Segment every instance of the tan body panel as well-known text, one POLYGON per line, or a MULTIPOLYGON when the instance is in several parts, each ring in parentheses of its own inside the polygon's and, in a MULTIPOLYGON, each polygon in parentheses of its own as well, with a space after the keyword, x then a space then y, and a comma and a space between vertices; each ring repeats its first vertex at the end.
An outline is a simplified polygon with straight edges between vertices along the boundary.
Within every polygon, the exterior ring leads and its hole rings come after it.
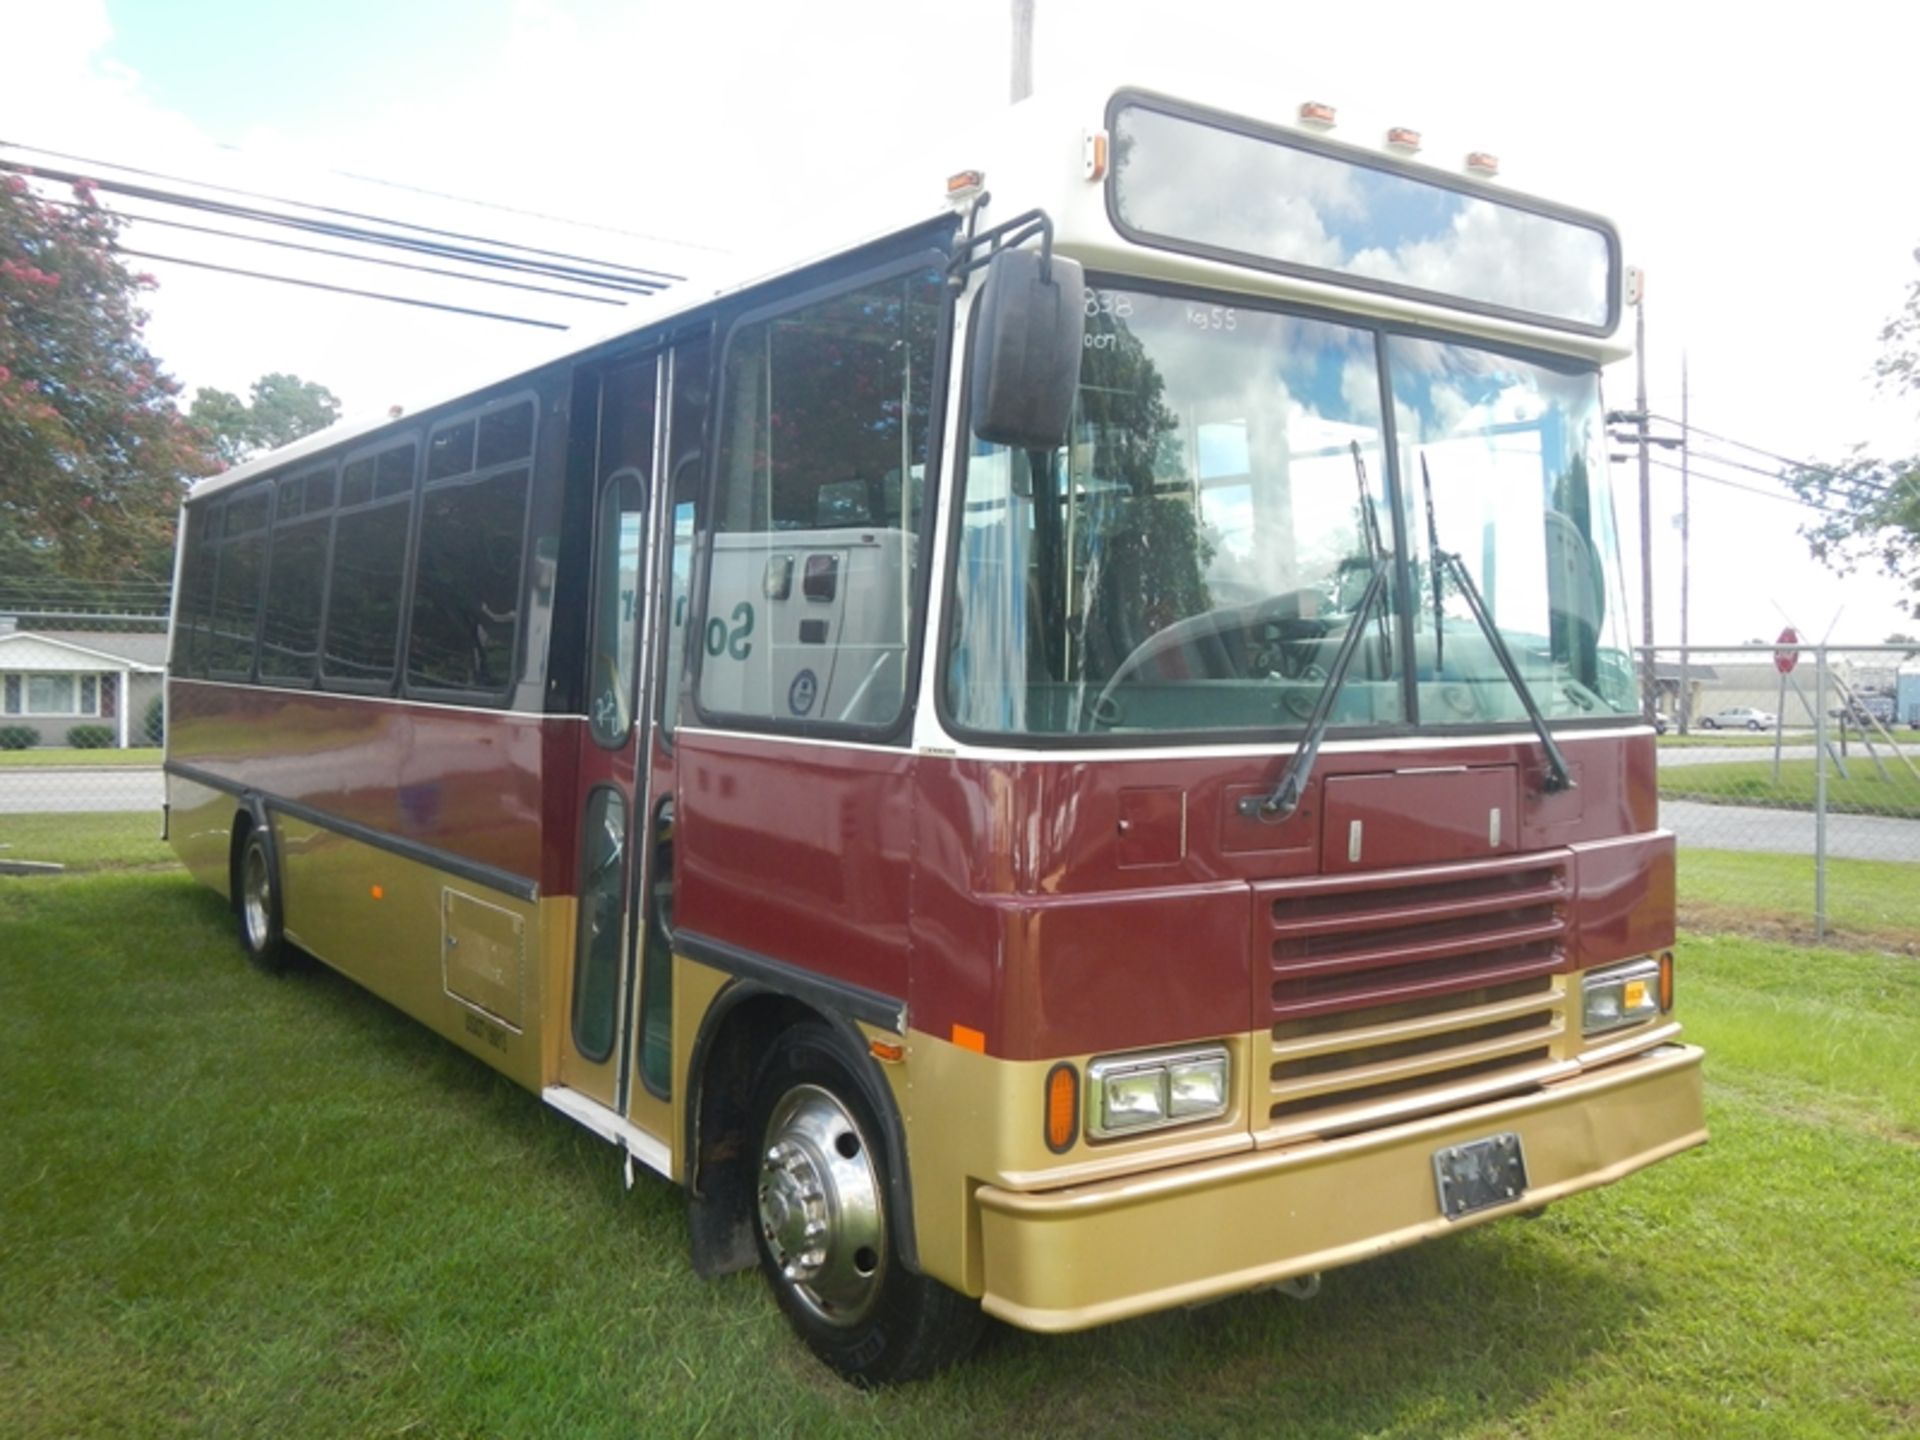
POLYGON ((986 1185, 976 1191, 984 1265, 983 1307, 997 1317, 1033 1331, 1068 1331, 1259 1287, 1354 1262, 1597 1187, 1705 1141, 1699 1048, 1665 1046, 1536 1092, 1335 1140, 1256 1152, 1054 1191, 1024 1194, 986 1185), (1520 1199, 1451 1221, 1439 1214, 1431 1157, 1437 1149, 1511 1131, 1521 1136, 1530 1184, 1520 1199))

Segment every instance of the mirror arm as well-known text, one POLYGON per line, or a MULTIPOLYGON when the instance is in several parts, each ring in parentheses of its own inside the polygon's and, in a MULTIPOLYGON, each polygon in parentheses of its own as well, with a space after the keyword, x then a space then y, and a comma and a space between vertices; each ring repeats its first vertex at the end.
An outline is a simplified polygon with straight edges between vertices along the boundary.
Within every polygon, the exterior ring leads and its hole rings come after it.
POLYGON ((1038 234, 1041 238, 1040 279, 1051 284, 1053 223, 1044 210, 1033 209, 977 234, 970 232, 956 242, 954 254, 948 265, 948 279, 958 283, 974 270, 984 267, 1001 248, 1016 246, 1038 234))

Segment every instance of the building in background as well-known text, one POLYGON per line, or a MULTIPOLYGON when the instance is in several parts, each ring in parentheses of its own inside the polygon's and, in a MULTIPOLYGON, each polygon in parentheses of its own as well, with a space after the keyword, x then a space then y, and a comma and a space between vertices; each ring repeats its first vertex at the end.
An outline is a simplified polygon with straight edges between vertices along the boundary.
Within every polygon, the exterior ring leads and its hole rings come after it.
POLYGON ((0 617, 0 733, 30 731, 37 746, 67 746, 74 743, 73 730, 106 726, 109 745, 119 748, 157 744, 166 646, 165 632, 22 630, 11 617, 0 617))

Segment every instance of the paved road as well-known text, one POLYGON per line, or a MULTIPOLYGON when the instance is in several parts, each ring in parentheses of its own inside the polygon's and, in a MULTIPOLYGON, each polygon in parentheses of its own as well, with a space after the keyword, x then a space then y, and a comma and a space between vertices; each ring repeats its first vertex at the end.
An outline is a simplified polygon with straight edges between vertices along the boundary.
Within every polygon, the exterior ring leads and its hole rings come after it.
MULTIPOLYGON (((1773 754, 1772 746, 1702 746, 1698 747, 1660 747, 1658 751, 1659 763, 1662 768, 1746 761, 1771 761, 1773 754)), ((1782 760, 1812 760, 1817 748, 1811 743, 1788 743, 1782 746, 1782 760)))
POLYGON ((0 769, 0 815, 31 813, 62 813, 148 811, 158 814, 163 802, 163 778, 159 767, 140 768, 25 767, 0 769))
MULTIPOLYGON (((1803 855, 1811 858, 1815 849, 1815 816, 1811 813, 1753 807, 1712 805, 1691 801, 1663 800, 1660 806, 1660 823, 1675 832, 1680 846, 1803 855)), ((1827 846, 1829 856, 1920 863, 1920 821, 1834 813, 1827 820, 1827 846)))

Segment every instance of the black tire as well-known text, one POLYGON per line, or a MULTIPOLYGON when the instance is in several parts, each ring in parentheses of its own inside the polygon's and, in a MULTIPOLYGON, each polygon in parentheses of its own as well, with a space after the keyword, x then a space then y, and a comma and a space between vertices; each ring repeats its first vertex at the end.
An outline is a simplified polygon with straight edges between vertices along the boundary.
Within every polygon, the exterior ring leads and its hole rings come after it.
POLYGON ((256 823, 244 840, 235 876, 235 907, 240 941, 251 962, 266 974, 281 975, 300 968, 302 956, 284 937, 282 895, 276 855, 269 831, 256 823))
POLYGON ((1713 730, 1718 728, 1717 722, 1711 717, 1702 717, 1699 723, 1703 729, 1709 730, 1713 730))
POLYGON ((784 1031, 762 1062, 753 1089, 754 1228, 762 1269, 786 1318, 816 1356, 841 1376, 864 1389, 929 1377, 966 1357, 985 1322, 978 1303, 909 1268, 899 1260, 899 1222, 892 1214, 887 1183, 890 1167, 885 1135, 852 1072, 866 1057, 848 1057, 846 1044, 824 1023, 808 1022, 784 1031))
POLYGON ((1757 721, 1749 721, 1746 726, 1750 731, 1757 732, 1761 731, 1763 727, 1761 723, 1757 721))

